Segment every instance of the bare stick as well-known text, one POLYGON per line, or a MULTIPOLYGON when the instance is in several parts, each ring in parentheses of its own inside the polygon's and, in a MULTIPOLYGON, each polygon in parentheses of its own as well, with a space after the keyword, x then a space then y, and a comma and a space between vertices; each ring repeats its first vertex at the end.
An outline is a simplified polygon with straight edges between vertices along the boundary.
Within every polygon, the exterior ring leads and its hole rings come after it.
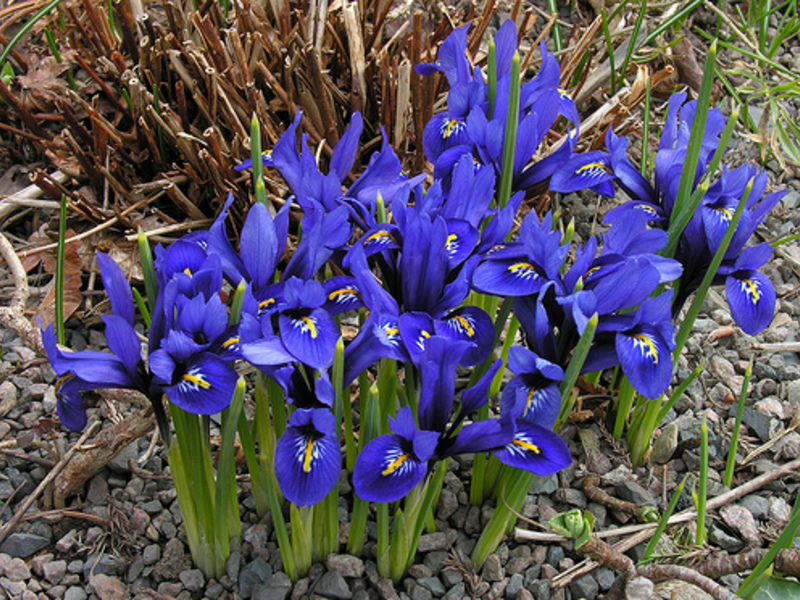
POLYGON ((716 599, 721 600, 738 600, 738 596, 724 587, 718 584, 711 579, 690 568, 676 565, 652 564, 643 566, 637 569, 638 574, 654 581, 662 581, 670 579, 679 579, 694 585, 711 595, 716 599))
POLYGON ((0 545, 17 526, 24 516, 27 511, 41 494, 44 490, 57 476, 65 467, 75 453, 95 431, 100 425, 101 421, 94 421, 85 431, 79 439, 53 468, 40 483, 34 491, 23 500, 12 518, 0 532, 0 545))
POLYGON ((0 307, 0 324, 14 331, 25 343, 29 347, 44 355, 41 337, 38 331, 24 315, 29 294, 29 290, 26 272, 12 245, 2 233, 0 233, 0 253, 9 267, 15 288, 11 301, 7 307, 0 307))

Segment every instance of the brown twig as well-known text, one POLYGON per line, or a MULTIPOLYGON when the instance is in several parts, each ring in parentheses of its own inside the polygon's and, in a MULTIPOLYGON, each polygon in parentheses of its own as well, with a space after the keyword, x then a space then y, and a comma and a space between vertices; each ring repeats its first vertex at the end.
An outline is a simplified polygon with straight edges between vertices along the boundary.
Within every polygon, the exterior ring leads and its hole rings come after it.
POLYGON ((25 309, 30 294, 27 279, 27 274, 13 247, 4 235, 0 232, 0 254, 5 260, 9 268, 15 289, 8 306, 0 307, 0 324, 12 330, 31 348, 37 350, 40 354, 44 354, 41 337, 38 331, 25 316, 25 309))
POLYGON ((63 470, 68 464, 75 453, 95 431, 100 425, 101 421, 94 421, 87 428, 78 440, 52 469, 48 473, 45 477, 39 484, 36 489, 21 502, 14 515, 6 525, 0 531, 0 545, 5 540, 12 531, 16 528, 20 521, 24 518, 25 514, 44 490, 63 470))
POLYGON ((675 565, 652 564, 650 565, 640 566, 637 570, 638 574, 654 581, 662 581, 670 579, 679 579, 692 584, 700 588, 718 600, 738 600, 738 597, 734 593, 693 569, 686 567, 675 565))

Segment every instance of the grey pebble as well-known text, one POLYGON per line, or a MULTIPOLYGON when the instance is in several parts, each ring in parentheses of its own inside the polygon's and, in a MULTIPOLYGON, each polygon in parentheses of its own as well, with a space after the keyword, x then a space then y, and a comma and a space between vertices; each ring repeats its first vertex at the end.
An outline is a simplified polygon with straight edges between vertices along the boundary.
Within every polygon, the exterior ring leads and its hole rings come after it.
POLYGON ((142 558, 145 566, 152 566, 160 560, 161 556, 161 547, 157 544, 150 544, 145 547, 142 553, 142 558))
POLYGON ((359 578, 363 576, 365 571, 365 566, 363 560, 355 556, 344 554, 332 554, 327 557, 326 564, 328 570, 335 571, 348 578, 359 578))
POLYGON ((48 562, 42 565, 43 575, 47 581, 53 585, 59 584, 67 573, 67 564, 65 560, 60 560, 56 561, 48 562))
POLYGON ((514 573, 510 578, 507 586, 505 590, 505 597, 509 600, 516 598, 517 594, 522 587, 524 582, 524 576, 520 573, 514 573))
POLYGON ((333 571, 328 571, 319 578, 314 589, 315 593, 322 596, 339 600, 350 600, 352 597, 352 592, 344 578, 340 573, 333 571))
POLYGON ((543 580, 539 579, 532 583, 529 589, 535 599, 536 600, 550 600, 552 594, 550 586, 547 580, 543 580))
POLYGON ((532 494, 551 494, 558 489, 558 479, 556 474, 544 477, 536 477, 534 480, 529 493, 532 494))
POLYGON ((443 596, 443 600, 461 600, 466 594, 466 585, 462 582, 455 585, 443 596))
POLYGON ((179 575, 179 579, 188 591, 195 592, 202 590, 205 584, 205 578, 202 572, 198 569, 183 570, 179 575))
POLYGON ((63 596, 64 600, 86 600, 88 596, 82 586, 72 586, 67 588, 63 596))
POLYGON ((427 577, 419 578, 416 580, 418 584, 431 592, 434 597, 440 597, 444 595, 446 590, 441 580, 437 577, 430 576, 432 577, 427 577))
POLYGON ((272 574, 272 568, 262 556, 258 556, 243 568, 242 568, 238 578, 239 586, 239 594, 242 598, 246 599, 250 597, 256 585, 268 583, 267 582, 272 574))
POLYGON ((12 582, 21 582, 30 579, 31 575, 30 570, 26 563, 20 558, 14 558, 6 563, 4 571, 6 578, 12 582))
POLYGON ((0 552, 7 554, 13 557, 26 558, 49 546, 51 542, 49 538, 44 537, 40 535, 28 533, 18 533, 16 532, 9 535, 7 539, 0 546, 0 552))

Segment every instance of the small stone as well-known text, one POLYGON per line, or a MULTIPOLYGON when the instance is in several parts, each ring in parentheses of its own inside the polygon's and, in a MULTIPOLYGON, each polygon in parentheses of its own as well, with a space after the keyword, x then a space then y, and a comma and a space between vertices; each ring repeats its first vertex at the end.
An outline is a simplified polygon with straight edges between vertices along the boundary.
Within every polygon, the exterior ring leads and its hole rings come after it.
POLYGON ((615 484, 615 491, 619 498, 638 505, 655 505, 655 501, 649 491, 644 488, 633 480, 625 480, 615 484))
POLYGON ((63 600, 86 600, 88 597, 82 586, 72 586, 67 588, 63 596, 63 600))
POLYGON ((742 422, 755 432, 760 440, 765 443, 771 439, 771 418, 751 407, 746 406, 743 411, 742 418, 742 422))
POLYGON ((143 562, 145 566, 149 566, 153 565, 160 560, 161 556, 161 547, 157 544, 150 544, 145 547, 142 553, 143 562))
POLYGON ((104 505, 109 492, 108 481, 100 475, 97 475, 90 480, 86 498, 90 505, 104 505))
POLYGON ((408 572, 408 576, 414 579, 419 579, 427 577, 431 577, 433 574, 430 568, 423 564, 414 564, 409 567, 408 572))
POLYGON ((272 568, 266 561, 263 556, 257 556, 254 560, 249 563, 240 571, 238 579, 239 585, 239 595, 244 599, 249 598, 254 590, 256 585, 262 585, 267 583, 272 574, 272 568))
POLYGON ((534 581, 529 588, 535 600, 550 600, 552 594, 550 586, 548 581, 540 579, 534 581))
POLYGON ((20 558, 14 558, 5 565, 5 577, 12 582, 18 582, 27 581, 31 576, 30 570, 26 563, 20 558))
POLYGON ((471 598, 466 593, 466 587, 464 583, 458 583, 447 591, 447 593, 443 596, 443 600, 461 600, 464 598, 471 598))
POLYGON ((562 488, 555 491, 555 499, 560 502, 581 508, 582 509, 587 507, 587 500, 585 495, 582 491, 572 488, 562 488))
POLYGON ((436 509, 436 515, 438 519, 447 520, 455 513, 459 506, 457 495, 445 487, 441 492, 439 502, 436 509))
POLYGON ((234 581, 238 579, 241 567, 241 553, 234 551, 230 553, 230 554, 226 563, 226 573, 230 579, 234 581))
POLYGON ((363 576, 365 571, 364 561, 357 557, 351 555, 335 554, 331 554, 327 556, 326 565, 329 570, 339 572, 342 576, 352 578, 359 578, 363 576))
POLYGON ((734 554, 738 552, 744 547, 744 543, 736 537, 730 535, 721 528, 714 524, 709 527, 708 534, 710 542, 731 554, 734 554))
POLYGON ((177 580, 180 572, 191 568, 191 561, 185 552, 183 543, 177 538, 173 537, 165 544, 162 557, 155 566, 153 570, 153 576, 156 581, 172 581, 177 580))
POLYGON ((418 584, 428 590, 435 597, 442 597, 446 591, 445 587, 439 578, 431 576, 432 577, 427 577, 419 578, 416 580, 418 584))
POLYGON ((205 591, 205 596, 211 600, 216 600, 224 593, 224 587, 220 583, 216 582, 207 587, 205 591))
POLYGON ((27 591, 27 588, 24 582, 18 581, 13 581, 6 577, 0 577, 0 585, 10 596, 15 597, 20 597, 23 592, 27 591))
POLYGON ((83 567, 83 576, 85 581, 90 581, 91 574, 100 575, 116 575, 117 571, 117 563, 113 557, 105 553, 99 555, 95 554, 88 556, 83 567))
POLYGON ((136 555, 127 569, 126 580, 128 583, 132 583, 138 580, 142 573, 145 567, 142 555, 136 555))
POLYGON ((626 600, 649 600, 653 597, 654 585, 652 581, 644 577, 639 576, 632 579, 626 584, 625 594, 626 600))
POLYGON ((414 580, 408 579, 406 582, 406 591, 410 600, 432 600, 433 596, 431 592, 425 588, 421 586, 414 580))
POLYGON ((603 475, 609 472, 613 466, 609 458, 601 449, 599 435, 591 428, 580 428, 578 432, 584 451, 586 466, 589 471, 598 475, 603 475))
POLYGON ((440 577, 446 589, 448 589, 464 581, 464 576, 462 572, 456 569, 452 568, 446 568, 441 571, 440 577))
POLYGON ((548 495, 554 493, 558 488, 558 482, 557 475, 554 474, 546 477, 536 477, 531 486, 529 493, 539 495, 548 495))
POLYGON ((101 574, 92 574, 89 579, 89 583, 97 595, 102 600, 127 600, 130 596, 121 581, 115 577, 100 573, 101 574))
POLYGON ((383 600, 401 600, 395 589, 393 583, 390 579, 380 579, 375 585, 376 588, 380 596, 383 600))
POLYGON ((449 555, 446 551, 434 551, 426 554, 424 558, 424 564, 429 570, 431 575, 439 575, 444 567, 445 563, 448 561, 449 555))
POLYGON ((11 533, 8 537, 0 546, 0 552, 7 554, 13 557, 26 558, 49 546, 51 542, 48 538, 39 535, 27 533, 11 533))
POLYGON ((588 600, 593 600, 596 598, 599 591, 599 587, 592 575, 588 574, 572 581, 569 585, 568 588, 572 594, 573 598, 582 598, 588 600))
POLYGON ((523 588, 524 578, 521 573, 514 573, 510 578, 508 584, 505 589, 504 596, 509 600, 516 598, 519 591, 523 588))
POLYGON ((48 562, 42 565, 43 575, 47 581, 54 585, 59 584, 67 572, 67 564, 65 560, 60 560, 56 561, 48 562))
POLYGON ((339 600, 350 600, 352 597, 352 593, 347 584, 344 578, 340 573, 333 571, 328 571, 320 578, 315 589, 316 594, 329 598, 333 598, 339 600))
POLYGON ((565 557, 564 549, 560 546, 552 545, 547 550, 547 556, 546 560, 548 565, 555 567, 557 567, 565 557))
POLYGON ((123 448, 108 464, 109 468, 116 473, 125 475, 130 473, 129 461, 137 459, 138 455, 137 448, 137 442, 132 442, 123 448))
POLYGON ((494 553, 488 556, 483 566, 482 575, 484 580, 490 583, 500 581, 504 579, 504 573, 500 558, 494 553))
POLYGON ((516 599, 519 600, 534 600, 532 593, 527 589, 523 587, 517 592, 516 599))
POLYGON ((793 431, 791 431, 774 447, 780 452, 780 456, 788 460, 794 460, 800 457, 800 434, 793 431))
POLYGON ((663 465, 669 462, 673 455, 678 445, 678 427, 675 423, 670 423, 661 430, 661 435, 654 440, 652 447, 651 461, 656 464, 663 465))
POLYGON ((783 498, 778 497, 771 500, 769 515, 770 519, 782 525, 788 523, 791 513, 791 509, 783 498))
POLYGON ((0 386, 0 418, 4 417, 13 409, 18 405, 18 392, 16 387, 10 380, 4 380, 0 386))
POLYGON ((205 584, 205 578, 202 572, 198 569, 183 570, 179 575, 179 579, 188 591, 195 592, 202 590, 205 584))
POLYGON ((428 552, 438 550, 446 550, 450 543, 446 535, 443 531, 421 535, 418 547, 418 552, 428 552))
MULTIPOLYGON (((681 580, 674 579, 658 583, 652 590, 652 594, 645 597, 649 600, 651 597, 660 598, 667 598, 671 600, 713 600, 713 596, 709 595, 698 587, 681 580)), ((633 600, 639 600, 639 596, 633 600)))
POLYGON ((754 406, 757 411, 770 417, 784 420, 785 415, 782 403, 778 399, 772 396, 759 401, 754 404, 754 406))
POLYGON ((749 510, 755 519, 764 520, 768 517, 770 506, 769 501, 764 497, 754 494, 746 496, 740 500, 740 504, 749 510))
POLYGON ((721 508, 720 513, 724 522, 735 531, 739 533, 746 542, 748 546, 755 547, 760 547, 761 543, 761 539, 756 521, 751 512, 743 506, 737 505, 729 505, 721 508))

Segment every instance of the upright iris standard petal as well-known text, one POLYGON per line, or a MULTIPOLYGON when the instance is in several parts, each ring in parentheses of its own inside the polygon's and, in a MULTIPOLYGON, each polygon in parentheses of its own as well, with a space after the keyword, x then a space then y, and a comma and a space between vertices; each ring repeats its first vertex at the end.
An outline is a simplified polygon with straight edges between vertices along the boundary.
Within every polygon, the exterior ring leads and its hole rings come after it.
POLYGON ((335 434, 335 418, 328 409, 298 409, 293 413, 285 432, 277 444, 275 452, 275 472, 277 481, 282 493, 291 502, 299 506, 309 506, 318 503, 328 495, 338 480, 341 467, 341 454, 335 434))
POLYGON ((106 325, 106 338, 109 348, 120 359, 132 378, 138 377, 137 369, 142 360, 141 347, 141 343, 132 325, 123 317, 114 315, 104 315, 103 319, 106 325))
POLYGON ((657 327, 649 324, 641 324, 628 331, 617 333, 615 340, 615 346, 620 365, 631 384, 638 392, 648 398, 654 399, 665 393, 671 380, 673 367, 672 355, 668 344, 657 327))
POLYGON ((97 260, 100 268, 103 285, 111 303, 112 314, 117 315, 123 318, 132 326, 134 322, 134 307, 133 298, 130 286, 121 269, 117 263, 108 255, 101 253, 97 253, 97 260))
MULTIPOLYGON (((186 363, 174 364, 169 380, 163 388, 171 402, 188 413, 210 415, 222 411, 230 404, 238 376, 235 370, 225 361, 212 353, 204 352, 190 358, 186 363)), ((155 352, 151 357, 151 367, 155 373, 153 359, 157 354, 161 360, 166 357, 155 352)), ((161 370, 162 375, 167 374, 161 370)))
POLYGON ((764 330, 771 322, 775 312, 776 296, 775 290, 769 278, 760 272, 752 270, 741 270, 733 273, 726 278, 726 293, 732 316, 746 334, 755 335, 764 330))
POLYGON ((566 468, 572 462, 572 458, 566 445, 560 437, 551 431, 535 424, 525 423, 518 421, 513 439, 503 447, 491 452, 505 465, 525 470, 540 476, 547 476, 566 468))
POLYGON ((275 225, 266 206, 260 203, 256 203, 250 209, 241 233, 240 252, 242 261, 247 271, 252 285, 255 290, 260 290, 272 283, 276 264, 280 257, 276 255, 279 247, 275 225))

